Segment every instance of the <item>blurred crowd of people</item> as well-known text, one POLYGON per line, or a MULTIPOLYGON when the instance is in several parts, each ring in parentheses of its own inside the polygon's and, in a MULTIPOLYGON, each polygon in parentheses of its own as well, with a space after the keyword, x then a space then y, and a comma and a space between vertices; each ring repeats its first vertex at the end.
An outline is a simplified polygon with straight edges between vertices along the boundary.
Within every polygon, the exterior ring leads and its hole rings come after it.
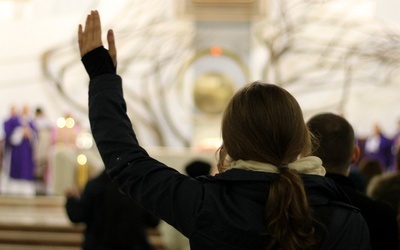
MULTIPOLYGON (((49 182, 51 167, 51 161, 49 155, 52 145, 59 144, 75 147, 75 140, 79 130, 79 126, 69 124, 75 122, 69 113, 64 115, 64 125, 58 125, 47 117, 42 108, 38 107, 32 112, 29 106, 11 106, 9 116, 3 122, 3 128, 0 135, 2 140, 1 155, 1 167, 0 192, 4 194, 33 195, 51 193, 46 186, 49 182)), ((400 208, 399 204, 400 188, 400 132, 391 138, 386 136, 378 124, 374 126, 374 133, 365 138, 355 138, 355 145, 360 149, 356 159, 350 163, 348 176, 345 172, 344 177, 337 176, 335 171, 331 172, 328 162, 326 166, 327 172, 327 177, 332 178, 341 185, 348 195, 355 196, 356 203, 361 199, 361 203, 356 205, 364 212, 372 209, 375 205, 369 202, 379 201, 387 204, 377 210, 385 213, 371 215, 363 214, 369 224, 377 218, 384 218, 387 212, 384 207, 388 205, 394 211, 398 211, 398 222, 400 226, 400 208), (363 202, 368 203, 369 209, 363 208, 363 202)), ((104 210, 104 206, 92 206, 84 200, 88 198, 87 187, 82 190, 66 190, 67 202, 67 212, 73 222, 92 223, 93 218, 82 217, 86 212, 82 213, 83 209, 99 209, 104 210)), ((189 249, 188 241, 177 231, 164 222, 158 226, 167 249, 189 249)), ((188 167, 186 170, 188 175, 193 177, 210 174, 210 164, 195 162, 196 169, 188 167), (199 165, 207 166, 202 173, 195 172, 202 170, 199 165)), ((100 178, 107 179, 104 172, 89 182, 90 186, 100 178)), ((144 223, 144 227, 148 226, 155 227, 159 223, 156 218, 149 224, 144 223)), ((104 193, 109 182, 105 182, 97 188, 104 193)), ((87 232, 89 238, 102 232, 87 232)), ((137 224, 137 217, 131 219, 137 224)), ((134 203, 125 201, 130 206, 134 203)), ((93 215, 99 214, 93 211, 93 215)), ((377 245, 381 245, 380 240, 377 245)))
POLYGON ((51 190, 48 186, 51 180, 51 158, 52 146, 61 144, 66 147, 75 147, 75 140, 80 129, 69 113, 63 117, 65 124, 57 127, 56 122, 49 119, 46 115, 42 107, 38 107, 33 110, 29 105, 20 106, 12 105, 10 108, 10 113, 8 117, 4 119, 0 133, 1 144, 0 149, 1 155, 0 165, 1 169, 0 176, 0 193, 5 194, 24 195, 51 194, 51 190), (68 119, 72 119, 71 124, 67 124, 68 119))

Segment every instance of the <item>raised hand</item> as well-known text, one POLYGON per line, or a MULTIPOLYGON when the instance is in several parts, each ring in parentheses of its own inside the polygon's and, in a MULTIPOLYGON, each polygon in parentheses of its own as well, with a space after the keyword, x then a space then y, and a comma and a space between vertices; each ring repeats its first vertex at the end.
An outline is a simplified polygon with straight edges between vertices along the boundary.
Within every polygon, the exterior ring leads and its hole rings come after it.
MULTIPOLYGON (((100 16, 97 10, 94 10, 87 16, 84 29, 80 23, 78 30, 78 41, 80 53, 81 57, 82 57, 87 53, 103 45, 101 35, 102 35, 101 28, 101 23, 100 16)), ((107 35, 107 39, 109 48, 108 50, 113 62, 116 68, 117 62, 117 55, 113 30, 109 29, 107 35)))

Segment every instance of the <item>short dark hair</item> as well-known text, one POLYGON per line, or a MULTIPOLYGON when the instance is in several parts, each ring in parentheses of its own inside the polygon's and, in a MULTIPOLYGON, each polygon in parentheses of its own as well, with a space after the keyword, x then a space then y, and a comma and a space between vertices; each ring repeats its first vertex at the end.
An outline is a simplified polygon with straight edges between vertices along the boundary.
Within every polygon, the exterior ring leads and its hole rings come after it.
POLYGON ((312 154, 320 158, 323 162, 324 167, 328 170, 338 170, 342 171, 347 169, 350 165, 354 150, 355 142, 355 138, 354 131, 350 123, 344 118, 338 115, 331 113, 323 113, 314 116, 306 123, 310 131, 317 139, 317 143, 313 143, 312 154))

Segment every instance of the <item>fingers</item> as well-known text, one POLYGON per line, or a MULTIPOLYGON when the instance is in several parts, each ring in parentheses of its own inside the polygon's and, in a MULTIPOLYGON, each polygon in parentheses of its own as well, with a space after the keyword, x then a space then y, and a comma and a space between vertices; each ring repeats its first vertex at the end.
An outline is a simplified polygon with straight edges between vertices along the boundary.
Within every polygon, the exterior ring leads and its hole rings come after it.
POLYGON ((86 44, 88 41, 89 40, 88 37, 89 30, 91 17, 90 14, 88 15, 87 16, 85 24, 85 27, 83 31, 83 45, 84 45, 83 47, 85 51, 84 55, 87 51, 86 50, 87 44, 86 44))
POLYGON ((98 42, 99 40, 101 43, 101 22, 100 17, 98 11, 92 11, 92 18, 93 40, 98 42))
POLYGON ((117 53, 116 49, 115 40, 114 34, 112 29, 110 29, 109 31, 108 29, 107 38, 109 50, 109 53, 111 57, 115 67, 117 66, 117 53))
POLYGON ((98 11, 91 11, 91 13, 88 17, 88 21, 87 23, 88 27, 84 29, 86 34, 87 34, 86 38, 88 39, 87 43, 87 47, 88 51, 87 52, 98 47, 102 45, 101 36, 101 28, 100 17, 98 11), (87 32, 86 31, 87 28, 87 32))
POLYGON ((78 29, 78 42, 80 54, 81 58, 83 55, 83 33, 82 26, 83 25, 79 24, 78 29))
POLYGON ((85 55, 88 52, 98 47, 102 46, 101 35, 101 26, 100 17, 98 11, 91 11, 91 13, 87 16, 84 29, 83 29, 81 25, 79 25, 78 32, 78 41, 81 57, 85 55))
POLYGON ((86 19, 84 33, 88 32, 87 31, 88 26, 89 27, 90 18, 90 14, 88 14, 86 19))
MULTIPOLYGON (((80 53, 81 57, 92 50, 102 46, 101 34, 101 23, 100 16, 98 11, 91 11, 91 13, 87 16, 84 29, 83 29, 82 25, 79 25, 78 30, 78 41, 80 53)), ((114 35, 113 30, 110 29, 107 34, 107 39, 109 50, 110 57, 111 57, 115 67, 117 66, 117 54, 114 35)))

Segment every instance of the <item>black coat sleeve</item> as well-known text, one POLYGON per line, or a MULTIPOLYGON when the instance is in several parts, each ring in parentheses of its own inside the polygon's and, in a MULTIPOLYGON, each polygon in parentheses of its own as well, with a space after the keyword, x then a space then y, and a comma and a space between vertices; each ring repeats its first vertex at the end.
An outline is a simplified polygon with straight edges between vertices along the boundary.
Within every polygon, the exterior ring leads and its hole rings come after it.
POLYGON ((197 215, 201 209, 204 192, 204 187, 202 183, 184 175, 149 156, 145 149, 140 146, 133 130, 131 122, 126 113, 126 104, 123 97, 122 80, 117 74, 105 74, 96 77, 90 81, 89 90, 89 118, 93 135, 109 176, 119 185, 121 190, 155 215, 171 224, 187 236, 191 234, 195 227, 197 215))

